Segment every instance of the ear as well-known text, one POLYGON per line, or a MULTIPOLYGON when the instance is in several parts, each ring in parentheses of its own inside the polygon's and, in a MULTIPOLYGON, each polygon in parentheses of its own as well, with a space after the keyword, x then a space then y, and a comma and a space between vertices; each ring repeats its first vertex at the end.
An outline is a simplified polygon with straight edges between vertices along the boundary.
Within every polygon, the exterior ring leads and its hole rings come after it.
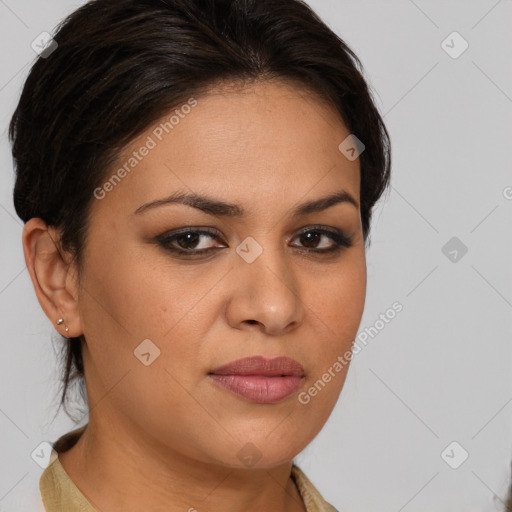
POLYGON ((54 227, 49 228, 41 218, 32 218, 25 224, 22 235, 22 239, 25 261, 40 305, 54 326, 65 337, 78 337, 83 333, 78 306, 78 284, 76 268, 69 253, 60 251, 60 235, 54 227), (57 326, 57 320, 62 317, 64 322, 57 326), (68 326, 68 333, 64 330, 68 326))

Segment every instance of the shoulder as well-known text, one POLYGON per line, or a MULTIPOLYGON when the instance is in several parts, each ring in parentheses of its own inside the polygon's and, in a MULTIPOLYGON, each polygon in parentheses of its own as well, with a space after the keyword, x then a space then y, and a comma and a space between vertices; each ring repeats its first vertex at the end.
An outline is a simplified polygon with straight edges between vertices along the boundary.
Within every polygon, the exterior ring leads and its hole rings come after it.
POLYGON ((40 492, 45 508, 47 512, 60 512, 72 510, 83 512, 94 512, 95 510, 71 479, 62 466, 58 454, 69 449, 77 442, 86 427, 81 427, 62 436, 54 443, 49 463, 41 475, 39 483, 40 492))
POLYGON ((333 506, 324 500, 320 493, 304 473, 297 465, 293 464, 292 469, 292 477, 294 480, 306 506, 307 512, 339 512, 333 506))

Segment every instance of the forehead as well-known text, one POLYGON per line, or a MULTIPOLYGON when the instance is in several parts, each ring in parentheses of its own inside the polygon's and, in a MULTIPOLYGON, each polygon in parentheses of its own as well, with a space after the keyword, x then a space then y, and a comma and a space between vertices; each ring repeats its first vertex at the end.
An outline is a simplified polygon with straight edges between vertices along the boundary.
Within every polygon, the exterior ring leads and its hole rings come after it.
POLYGON ((118 159, 105 175, 104 184, 110 181, 112 185, 98 207, 120 208, 125 213, 132 212, 141 204, 169 194, 177 190, 233 199, 246 203, 249 211, 263 201, 267 204, 273 201, 280 203, 288 196, 296 201, 310 192, 314 196, 341 187, 359 199, 359 160, 348 160, 337 147, 349 134, 338 112, 325 101, 313 94, 292 84, 280 82, 259 82, 249 86, 237 87, 230 85, 212 87, 207 91, 178 105, 125 147, 118 159))

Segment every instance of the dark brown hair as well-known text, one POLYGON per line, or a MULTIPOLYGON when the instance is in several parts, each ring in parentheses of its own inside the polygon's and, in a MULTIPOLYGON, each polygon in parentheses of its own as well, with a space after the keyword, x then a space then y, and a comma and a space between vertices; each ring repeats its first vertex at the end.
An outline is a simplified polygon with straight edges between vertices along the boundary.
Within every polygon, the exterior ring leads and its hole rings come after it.
MULTIPOLYGON (((89 208, 93 200, 93 191, 104 181, 108 168, 125 145, 174 107, 207 87, 221 82, 262 80, 276 78, 291 81, 327 100, 338 111, 348 130, 364 143, 366 149, 360 154, 361 176, 360 207, 364 240, 368 243, 372 209, 389 184, 391 159, 389 136, 365 79, 362 63, 348 46, 302 0, 93 0, 79 8, 60 24, 54 36, 55 46, 36 60, 27 78, 9 130, 16 171, 14 206, 23 222, 38 216, 61 233, 60 248, 70 252, 80 270, 87 233, 89 208)), ((80 336, 66 343, 61 403, 67 415, 66 392, 70 383, 77 381, 83 394, 84 386, 80 336)))

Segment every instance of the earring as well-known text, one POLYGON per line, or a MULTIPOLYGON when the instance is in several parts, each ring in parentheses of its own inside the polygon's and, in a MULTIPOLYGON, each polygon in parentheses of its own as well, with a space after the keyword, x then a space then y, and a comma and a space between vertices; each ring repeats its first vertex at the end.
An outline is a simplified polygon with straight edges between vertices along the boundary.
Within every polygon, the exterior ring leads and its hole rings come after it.
MULTIPOLYGON (((59 318, 56 323, 58 325, 60 325, 65 321, 61 318, 59 318)), ((65 330, 66 333, 70 331, 69 330, 67 326, 66 325, 65 330)))

